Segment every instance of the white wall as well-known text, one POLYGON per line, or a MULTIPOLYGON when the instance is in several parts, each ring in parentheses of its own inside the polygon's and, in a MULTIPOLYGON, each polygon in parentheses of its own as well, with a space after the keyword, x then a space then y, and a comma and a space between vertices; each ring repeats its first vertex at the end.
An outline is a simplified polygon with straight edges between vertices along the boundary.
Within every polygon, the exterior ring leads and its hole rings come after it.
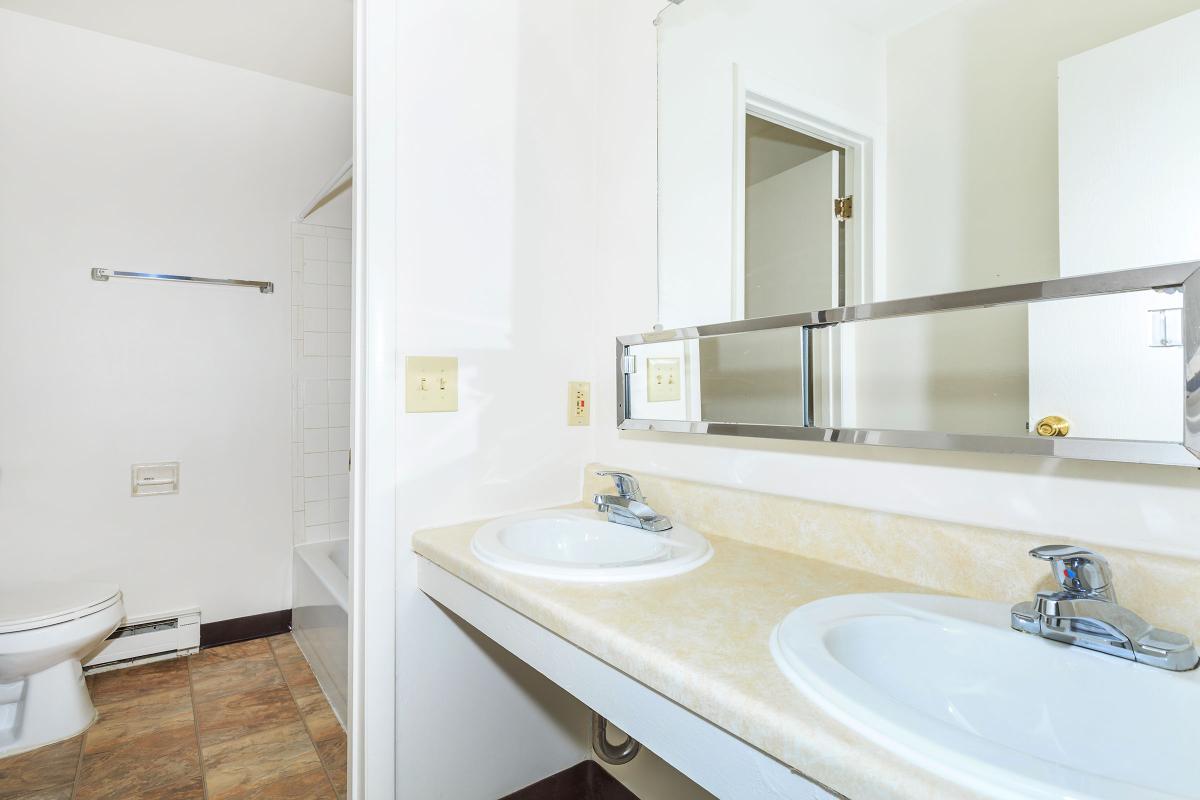
MULTIPOLYGON (((602 94, 603 139, 599 165, 598 252, 606 275, 596 282, 594 349, 598 366, 593 395, 597 421, 597 458, 608 464, 775 493, 962 522, 1043 533, 1048 540, 1068 535, 1092 542, 1200 557, 1200 542, 1194 534, 1195 511, 1200 500, 1200 472, 1177 468, 828 445, 617 431, 608 421, 615 413, 615 386, 610 363, 615 335, 645 330, 655 311, 655 96, 655 41, 641 31, 635 11, 627 25, 610 24, 612 61, 606 62, 605 81, 615 88, 602 94)), ((616 3, 609 13, 618 18, 628 4, 616 3)), ((918 286, 917 278, 904 278, 908 285, 918 286)))
POLYGON ((350 97, 14 13, 0 10, 0 93, 4 107, 0 136, 0 363, 4 367, 0 422, 0 584, 39 579, 104 579, 121 583, 130 615, 199 605, 206 622, 290 607, 289 222, 350 150, 350 97), (253 290, 128 281, 92 282, 87 271, 96 266, 274 280, 277 293, 265 296, 253 290), (131 499, 130 464, 158 460, 182 461, 181 494, 131 499))
MULTIPOLYGON (((639 327, 649 327, 656 320, 668 328, 733 319, 735 189, 732 174, 733 158, 745 158, 735 147, 735 126, 745 122, 735 102, 735 64, 746 91, 757 93, 838 128, 873 139, 877 186, 882 186, 884 105, 883 38, 854 27, 822 3, 791 0, 692 1, 667 8, 659 22, 660 148, 659 172, 664 200, 658 211, 661 249, 659 316, 642 321, 639 327)), ((604 70, 627 55, 624 45, 617 45, 605 60, 604 70)))
POLYGON ((408 415, 397 397, 397 797, 493 800, 586 758, 587 712, 579 703, 418 592, 410 535, 416 529, 573 501, 580 494, 580 467, 592 453, 594 429, 566 427, 566 383, 594 373, 587 314, 595 284, 594 201, 596 180, 591 152, 596 83, 591 5, 538 0, 516 4, 475 1, 459 3, 408 3, 399 7, 396 73, 399 77, 396 183, 398 355, 455 355, 459 361, 459 412, 408 415))

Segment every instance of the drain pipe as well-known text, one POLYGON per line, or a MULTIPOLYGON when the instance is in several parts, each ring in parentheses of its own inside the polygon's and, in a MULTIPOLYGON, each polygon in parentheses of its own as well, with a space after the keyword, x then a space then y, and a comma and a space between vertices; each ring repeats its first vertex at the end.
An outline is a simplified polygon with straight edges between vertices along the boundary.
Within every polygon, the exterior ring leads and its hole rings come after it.
POLYGON ((622 765, 631 761, 640 752, 640 743, 628 735, 625 741, 619 745, 614 745, 609 742, 607 736, 608 721, 593 710, 591 723, 592 731, 592 747, 597 756, 606 763, 614 765, 622 765))

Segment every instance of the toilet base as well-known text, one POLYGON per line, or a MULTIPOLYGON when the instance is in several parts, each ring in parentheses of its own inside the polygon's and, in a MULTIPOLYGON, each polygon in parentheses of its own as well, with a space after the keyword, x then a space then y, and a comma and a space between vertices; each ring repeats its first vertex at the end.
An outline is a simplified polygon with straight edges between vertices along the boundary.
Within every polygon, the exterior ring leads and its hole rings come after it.
POLYGON ((31 750, 71 738, 87 730, 97 717, 78 659, 68 659, 45 670, 28 676, 18 683, 0 686, 0 758, 31 750))

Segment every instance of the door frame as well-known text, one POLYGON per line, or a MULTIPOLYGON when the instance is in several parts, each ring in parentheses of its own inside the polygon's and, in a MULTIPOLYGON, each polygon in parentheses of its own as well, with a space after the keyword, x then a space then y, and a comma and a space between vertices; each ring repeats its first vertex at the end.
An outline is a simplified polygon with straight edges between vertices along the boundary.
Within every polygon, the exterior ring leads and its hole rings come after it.
MULTIPOLYGON (((844 190, 854 197, 854 214, 844 225, 844 305, 857 305, 874 300, 875 285, 873 247, 873 224, 874 147, 872 138, 831 121, 803 111, 790 104, 757 90, 748 79, 744 67, 733 63, 732 124, 733 128, 731 294, 731 321, 745 320, 746 136, 746 118, 749 114, 840 147, 843 151, 844 190)), ((828 413, 827 426, 838 427, 854 417, 855 364, 853 358, 852 327, 830 336, 827 352, 821 354, 826 363, 839 365, 837 381, 827 381, 820 398, 828 413)))

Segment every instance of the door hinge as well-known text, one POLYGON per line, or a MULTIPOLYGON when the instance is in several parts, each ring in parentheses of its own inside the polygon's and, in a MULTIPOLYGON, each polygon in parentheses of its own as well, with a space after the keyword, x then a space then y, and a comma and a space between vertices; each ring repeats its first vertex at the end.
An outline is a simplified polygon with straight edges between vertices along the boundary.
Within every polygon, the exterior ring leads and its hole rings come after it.
POLYGON ((847 196, 834 199, 834 212, 836 217, 839 222, 844 222, 852 217, 853 209, 853 196, 847 196))
POLYGON ((622 370, 624 374, 636 374, 636 356, 632 355, 624 355, 622 361, 622 370))

